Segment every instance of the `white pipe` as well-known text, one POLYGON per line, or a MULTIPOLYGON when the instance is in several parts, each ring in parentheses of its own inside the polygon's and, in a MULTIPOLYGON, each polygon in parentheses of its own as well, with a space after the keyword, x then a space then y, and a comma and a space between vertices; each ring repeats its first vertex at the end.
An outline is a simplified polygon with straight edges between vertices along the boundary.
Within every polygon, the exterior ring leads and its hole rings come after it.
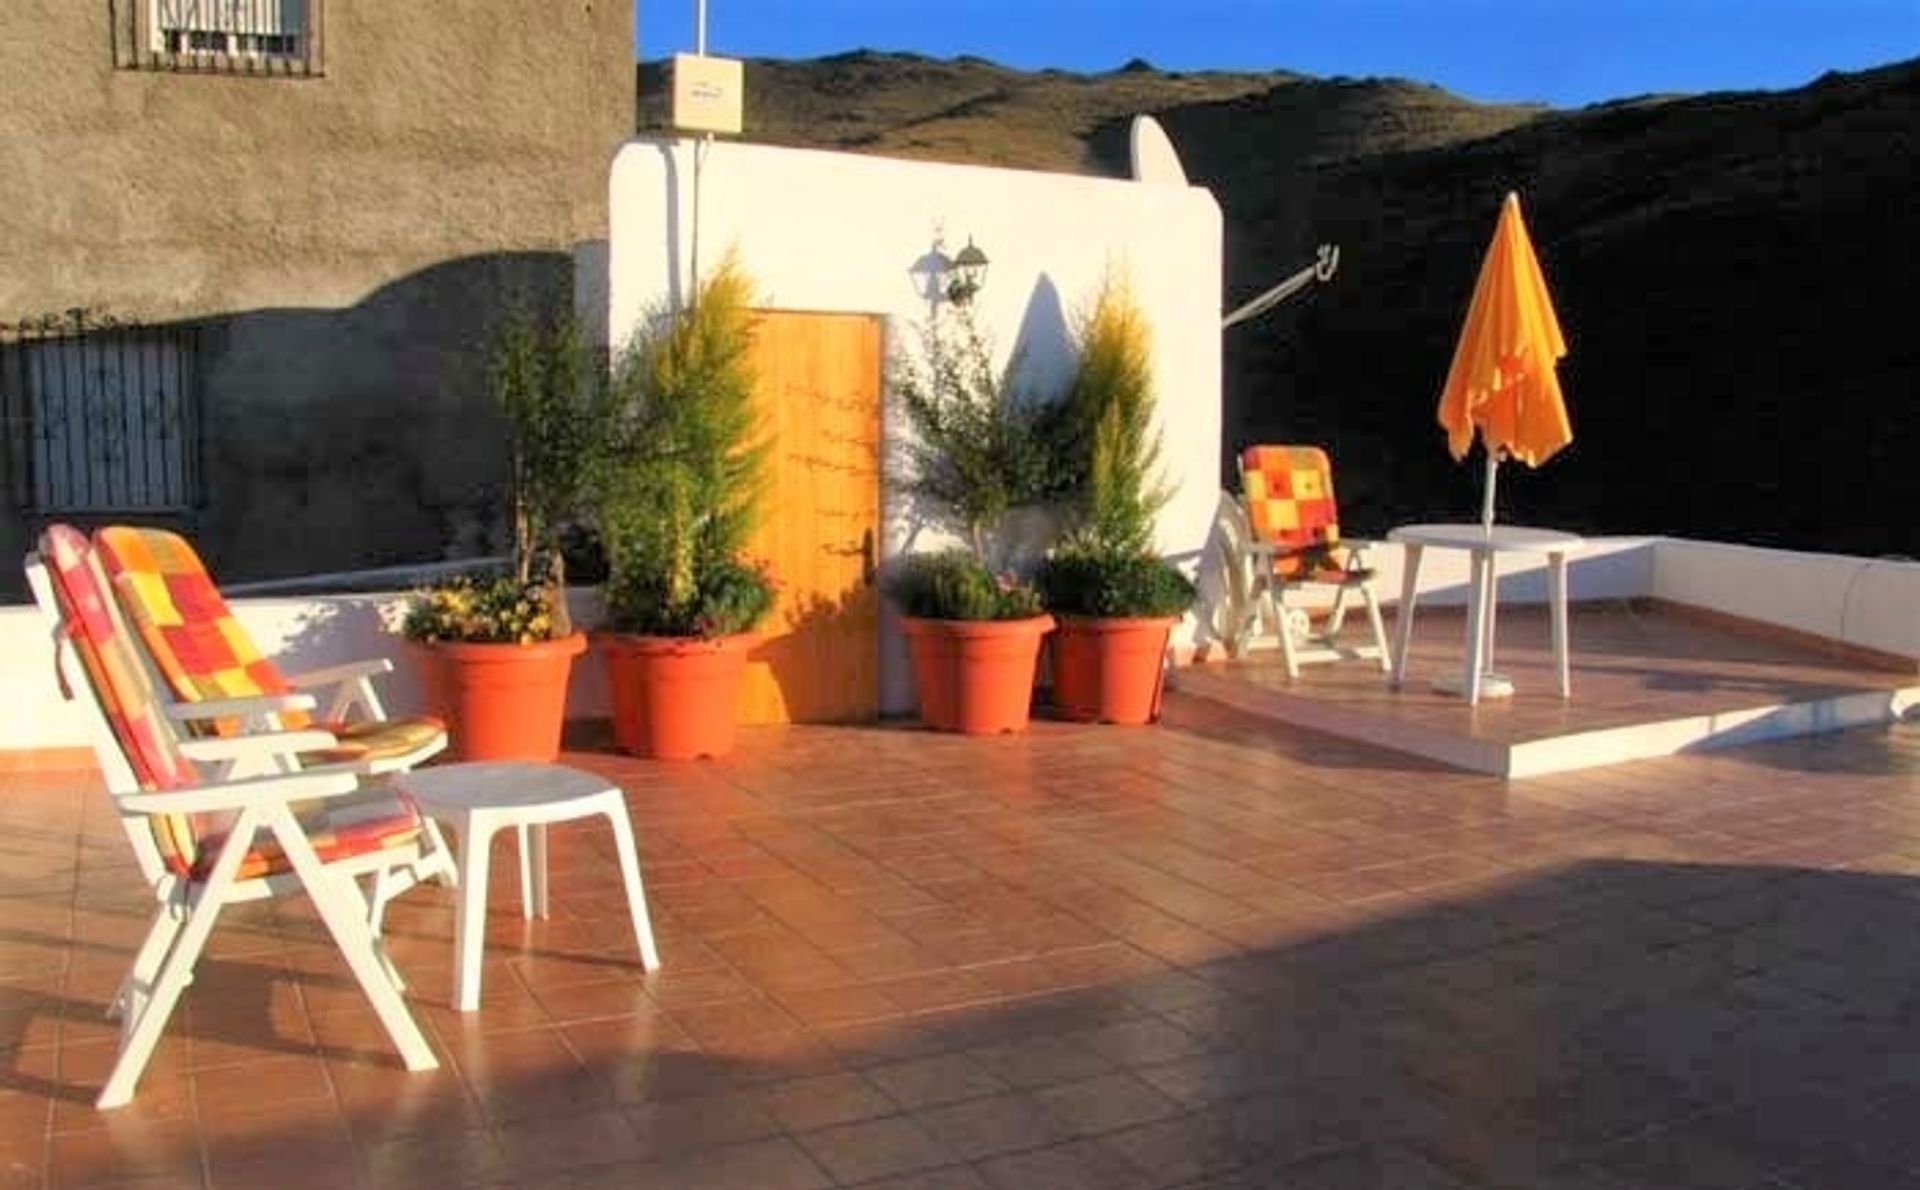
POLYGON ((1483 527, 1490 532, 1494 522, 1495 492, 1499 459, 1498 452, 1488 447, 1483 438, 1482 445, 1486 455, 1486 468, 1481 519, 1483 527))
POLYGON ((1338 245, 1323 245, 1319 247, 1316 261, 1228 314, 1222 321, 1223 330, 1261 314, 1283 301, 1315 281, 1324 283, 1331 280, 1338 266, 1339 252, 1338 245))
POLYGON ((707 44, 707 7, 706 0, 696 0, 696 53, 705 57, 707 44))

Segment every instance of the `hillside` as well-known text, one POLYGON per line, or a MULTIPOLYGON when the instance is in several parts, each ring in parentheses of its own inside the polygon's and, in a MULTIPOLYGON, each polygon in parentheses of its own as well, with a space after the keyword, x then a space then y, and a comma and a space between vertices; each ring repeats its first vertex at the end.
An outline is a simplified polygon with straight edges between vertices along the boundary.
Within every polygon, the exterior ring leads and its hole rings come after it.
MULTIPOLYGON (((1920 366, 1910 311, 1920 306, 1920 211, 1911 200, 1920 117, 1920 61, 1823 79, 1798 91, 1647 98, 1570 111, 1476 103, 1405 80, 1318 80, 1290 74, 1160 73, 1142 62, 1102 75, 1015 71, 973 58, 945 61, 864 51, 813 61, 748 63, 748 136, 756 140, 890 155, 1124 175, 1126 120, 1143 110, 1163 121, 1192 178, 1215 192, 1227 217, 1226 307, 1306 263, 1320 241, 1342 246, 1338 279, 1226 335, 1226 451, 1255 440, 1318 440, 1335 451, 1349 531, 1378 532, 1402 520, 1470 517, 1477 509, 1479 467, 1454 465, 1431 419, 1455 335, 1502 193, 1519 189, 1572 349, 1562 369, 1577 441, 1538 473, 1504 469, 1500 516, 1591 531, 1668 533, 1870 554, 1920 552, 1920 440, 1912 414, 1920 366)), ((641 67, 642 99, 658 91, 656 67, 641 67)))

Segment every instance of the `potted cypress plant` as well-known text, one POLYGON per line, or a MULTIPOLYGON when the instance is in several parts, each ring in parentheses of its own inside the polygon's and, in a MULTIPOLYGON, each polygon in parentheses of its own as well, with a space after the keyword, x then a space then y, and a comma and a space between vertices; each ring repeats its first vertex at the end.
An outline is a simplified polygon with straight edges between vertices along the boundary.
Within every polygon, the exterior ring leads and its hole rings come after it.
POLYGON ((1080 351, 1057 441, 1063 455, 1078 460, 1070 497, 1076 524, 1041 566, 1037 580, 1043 605, 1060 620, 1052 644, 1052 703, 1068 719, 1140 725, 1157 717, 1168 633, 1196 596, 1191 580, 1152 551, 1154 518, 1171 495, 1157 474, 1160 442, 1151 425, 1153 402, 1149 328, 1124 279, 1108 278, 1080 329, 1080 351))
POLYGON ((563 529, 580 508, 584 462, 597 441, 593 359, 576 322, 566 314, 542 318, 520 311, 508 317, 490 351, 488 371, 491 391, 509 426, 509 495, 512 542, 511 572, 502 575, 454 578, 416 593, 400 626, 419 658, 429 704, 449 723, 449 751, 466 760, 552 760, 559 752, 572 660, 584 651, 585 635, 574 630, 568 615, 560 540, 563 529))
POLYGON ((1011 510, 1043 501, 1051 484, 1044 407, 1022 397, 992 366, 990 354, 967 306, 957 306, 945 325, 936 322, 924 332, 924 360, 897 370, 894 382, 915 435, 905 448, 912 470, 906 488, 926 513, 967 542, 964 548, 908 556, 889 582, 889 592, 903 612, 922 718, 933 728, 973 735, 1020 731, 1028 725, 1039 646, 1052 624, 1031 586, 1016 579, 1007 567, 1001 531, 1011 510))
POLYGON ((606 435, 592 482, 593 514, 606 555, 606 631, 596 638, 609 666, 615 745, 631 753, 665 759, 724 755, 734 745, 739 681, 755 637, 751 630, 773 605, 773 582, 763 566, 746 558, 743 550, 760 514, 767 444, 757 436, 750 349, 752 285, 731 254, 702 282, 687 307, 652 319, 618 359, 608 385, 604 421, 606 435))

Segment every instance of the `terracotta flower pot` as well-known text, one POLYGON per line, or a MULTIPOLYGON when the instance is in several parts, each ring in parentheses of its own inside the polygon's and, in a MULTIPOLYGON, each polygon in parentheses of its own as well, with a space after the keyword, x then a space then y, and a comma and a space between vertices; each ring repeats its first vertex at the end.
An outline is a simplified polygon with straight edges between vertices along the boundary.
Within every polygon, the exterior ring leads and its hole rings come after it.
POLYGON ((736 736, 738 689, 749 649, 758 641, 757 635, 748 633, 710 639, 608 634, 595 638, 606 659, 611 689, 615 746, 630 754, 665 759, 687 759, 701 756, 718 757, 732 751, 736 736))
POLYGON ((958 621, 904 618, 903 625, 910 648, 922 720, 935 729, 978 735, 1023 731, 1029 723, 1034 678, 1041 639, 1055 625, 1052 616, 1043 615, 1020 620, 998 621, 958 621))
POLYGON ((409 642, 419 660, 429 705, 449 723, 449 754, 456 759, 553 761, 559 753, 572 660, 586 649, 586 635, 577 632, 563 638, 529 644, 495 643, 409 642))
POLYGON ((1105 618, 1063 617, 1052 641, 1052 702, 1064 717, 1080 721, 1135 725, 1152 722, 1159 714, 1166 644, 1176 617, 1105 618))

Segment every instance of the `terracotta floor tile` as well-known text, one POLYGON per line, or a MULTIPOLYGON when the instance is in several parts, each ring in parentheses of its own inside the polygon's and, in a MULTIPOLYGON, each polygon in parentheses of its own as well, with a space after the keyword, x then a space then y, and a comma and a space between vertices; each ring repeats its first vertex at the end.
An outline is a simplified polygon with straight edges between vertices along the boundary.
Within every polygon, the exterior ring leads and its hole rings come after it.
POLYGON ((1112 1152, 1091 1141, 1050 1147, 990 1158, 976 1166, 990 1185, 1008 1190, 1044 1186, 1054 1190, 1128 1190, 1150 1186, 1154 1183, 1143 1173, 1112 1152))
POLYGON ((647 1147, 627 1114, 611 1106, 582 1105, 567 1112, 523 1117, 498 1123, 492 1131, 504 1164, 514 1180, 533 1185, 546 1176, 570 1168, 636 1161, 647 1154, 647 1147))
POLYGON ((512 1176, 513 1171, 499 1140, 489 1131, 478 1127, 425 1131, 392 1136, 355 1147, 355 1166, 368 1186, 477 1185, 495 1183, 512 1176))
POLYGON ((1089 1136, 1112 1131, 1177 1114, 1180 1109, 1178 1104, 1146 1082, 1130 1074, 1117 1072, 1082 1081, 1055 1085, 1034 1092, 1034 1098, 1046 1113, 1065 1126, 1069 1135, 1089 1136))
POLYGON ((835 1184, 819 1165, 795 1140, 783 1138, 770 1138, 707 1150, 665 1163, 609 1170, 607 1186, 670 1186, 680 1190, 815 1190, 835 1184))
POLYGON ((201 1185, 203 1173, 202 1147, 196 1128, 188 1121, 165 1122, 123 1121, 84 1131, 54 1135, 47 1167, 49 1188, 92 1186, 146 1179, 160 1179, 183 1185, 201 1185))
POLYGON ((965 1054, 942 1054, 870 1067, 863 1073, 894 1101, 907 1108, 917 1108, 998 1093, 1008 1089, 1009 1084, 975 1059, 965 1054))
POLYGON ((892 1116, 804 1133, 796 1139, 838 1183, 858 1183, 953 1163, 956 1158, 919 1124, 906 1116, 892 1116))
POLYGON ((844 1071, 784 1081, 756 1089, 755 1093, 763 1107, 790 1132, 801 1132, 893 1114, 898 1110, 897 1105, 858 1072, 844 1071))
POLYGON ((918 1109, 912 1117, 948 1151, 973 1162, 998 1154, 1039 1148, 1071 1139, 1074 1130, 1044 1109, 1036 1097, 1024 1092, 1011 1092, 918 1109))
POLYGON ((1110 1059, 1081 1044, 1062 1038, 1041 1035, 1020 1038, 967 1051, 967 1056, 997 1078, 1014 1087, 1033 1088, 1075 1081, 1110 1071, 1115 1067, 1110 1059))

